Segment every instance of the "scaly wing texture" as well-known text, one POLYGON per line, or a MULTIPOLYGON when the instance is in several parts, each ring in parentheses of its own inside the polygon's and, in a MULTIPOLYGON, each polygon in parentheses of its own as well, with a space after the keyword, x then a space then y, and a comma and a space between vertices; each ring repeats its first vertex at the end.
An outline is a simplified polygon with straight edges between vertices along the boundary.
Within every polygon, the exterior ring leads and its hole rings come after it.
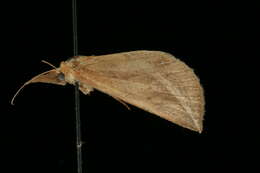
POLYGON ((83 77, 86 82, 93 87, 112 96, 150 112, 186 128, 200 132, 202 131, 202 124, 204 112, 204 101, 203 90, 198 79, 191 68, 170 54, 158 51, 132 51, 134 52, 129 52, 113 54, 101 56, 81 57, 77 59, 78 60, 77 70, 82 74, 86 74, 83 77))

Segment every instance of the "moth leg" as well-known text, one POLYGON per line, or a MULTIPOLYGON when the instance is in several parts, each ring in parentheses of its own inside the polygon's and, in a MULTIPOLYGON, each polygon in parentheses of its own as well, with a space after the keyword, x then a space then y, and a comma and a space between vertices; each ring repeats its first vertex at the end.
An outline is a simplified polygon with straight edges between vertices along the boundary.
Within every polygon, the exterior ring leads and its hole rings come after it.
POLYGON ((118 101, 122 104, 129 110, 131 110, 129 106, 122 100, 116 97, 111 96, 114 98, 114 99, 118 101))
POLYGON ((85 84, 79 83, 79 87, 80 91, 84 93, 86 95, 87 95, 92 91, 94 90, 93 87, 90 86, 85 84))

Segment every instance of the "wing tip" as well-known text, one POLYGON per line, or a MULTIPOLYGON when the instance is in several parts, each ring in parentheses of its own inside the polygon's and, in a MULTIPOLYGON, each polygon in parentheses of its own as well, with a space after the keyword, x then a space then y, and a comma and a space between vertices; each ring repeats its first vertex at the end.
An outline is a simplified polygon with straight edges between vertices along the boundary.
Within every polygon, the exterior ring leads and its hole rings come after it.
POLYGON ((201 134, 203 130, 203 122, 201 121, 192 121, 194 122, 188 125, 184 125, 186 126, 181 125, 181 126, 193 131, 197 132, 201 134))

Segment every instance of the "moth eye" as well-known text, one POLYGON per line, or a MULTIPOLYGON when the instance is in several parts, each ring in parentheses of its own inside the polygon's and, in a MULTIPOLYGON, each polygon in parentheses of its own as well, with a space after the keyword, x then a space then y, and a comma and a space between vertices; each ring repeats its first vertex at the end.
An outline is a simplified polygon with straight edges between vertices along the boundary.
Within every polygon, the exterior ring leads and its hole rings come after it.
POLYGON ((60 72, 57 77, 60 81, 64 81, 65 79, 65 75, 64 74, 60 72))

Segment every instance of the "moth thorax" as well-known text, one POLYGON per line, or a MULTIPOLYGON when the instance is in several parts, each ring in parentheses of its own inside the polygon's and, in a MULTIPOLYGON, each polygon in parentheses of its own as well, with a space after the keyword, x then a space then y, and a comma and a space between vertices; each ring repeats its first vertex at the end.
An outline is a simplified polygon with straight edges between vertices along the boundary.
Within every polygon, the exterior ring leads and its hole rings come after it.
POLYGON ((71 84, 75 84, 76 81, 74 75, 72 73, 68 73, 65 77, 66 82, 70 83, 71 84))

